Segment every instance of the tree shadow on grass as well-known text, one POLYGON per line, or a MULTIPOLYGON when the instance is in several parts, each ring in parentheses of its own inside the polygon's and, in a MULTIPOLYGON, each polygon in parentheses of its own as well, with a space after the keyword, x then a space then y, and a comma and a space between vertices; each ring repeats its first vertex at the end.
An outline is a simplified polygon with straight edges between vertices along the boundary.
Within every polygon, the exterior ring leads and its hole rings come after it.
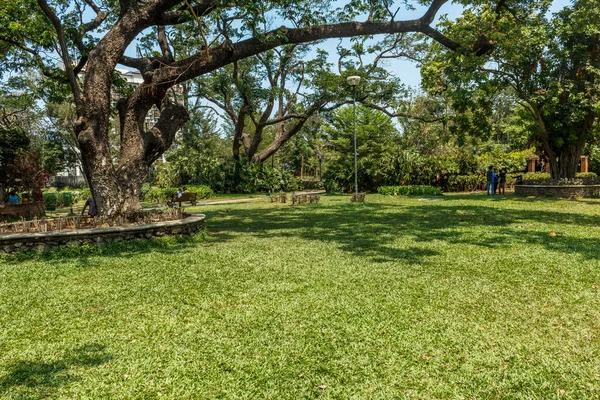
POLYGON ((466 244, 480 246, 484 248, 507 247, 518 243, 543 246, 550 251, 579 254, 589 259, 600 259, 600 242, 595 238, 570 237, 561 233, 555 237, 549 236, 550 231, 527 228, 533 223, 547 225, 557 224, 581 227, 590 226, 600 226, 600 217, 594 215, 536 210, 500 209, 492 204, 456 205, 440 202, 407 206, 377 203, 320 205, 236 210, 217 212, 207 222, 208 228, 215 227, 226 233, 248 233, 262 237, 289 237, 292 244, 294 238, 335 243, 339 249, 361 257, 367 257, 376 262, 382 262, 403 259, 413 263, 438 254, 438 251, 419 247, 418 243, 434 241, 440 241, 450 244, 466 244), (399 243, 398 239, 409 236, 418 245, 408 247, 399 243))
MULTIPOLYGON (((115 242, 103 245, 88 244, 77 246, 69 246, 53 250, 47 250, 42 252, 28 251, 19 252, 3 256, 3 260, 9 264, 16 264, 27 261, 41 261, 48 264, 58 264, 63 263, 67 259, 71 261, 76 261, 79 267, 84 268, 93 267, 96 263, 90 258, 95 257, 128 258, 133 257, 139 254, 146 254, 154 252, 162 254, 179 254, 185 250, 196 246, 199 240, 205 240, 208 244, 210 235, 202 231, 192 236, 184 236, 166 237, 150 240, 138 239, 131 241, 115 242)), ((223 234, 223 239, 227 239, 227 235, 223 234)))
MULTIPOLYGON (((497 196, 493 201, 459 204, 455 202, 425 202, 415 205, 380 203, 351 204, 344 198, 339 202, 299 206, 262 204, 251 208, 221 208, 207 212, 206 226, 208 231, 191 238, 185 237, 147 241, 115 243, 102 247, 89 246, 69 248, 38 254, 22 253, 12 256, 15 261, 38 259, 48 263, 61 263, 67 258, 78 262, 80 267, 94 267, 94 262, 90 257, 131 257, 152 252, 164 254, 179 254, 197 246, 200 241, 207 246, 226 241, 235 240, 241 233, 267 238, 289 238, 292 245, 295 238, 333 243, 340 249, 359 257, 365 257, 375 262, 402 260, 412 263, 422 262, 429 257, 437 255, 441 252, 419 244, 438 240, 449 244, 468 244, 486 248, 505 247, 520 243, 542 246, 551 251, 579 254, 589 259, 600 259, 600 242, 594 238, 570 237, 561 233, 556 237, 551 237, 543 225, 559 224, 581 227, 590 226, 600 226, 600 216, 542 210, 502 208, 497 204, 510 199, 497 196), (399 239, 412 238, 414 244, 399 243, 399 239), (541 230, 531 229, 531 223, 541 224, 541 230)), ((473 200, 487 197, 481 194, 452 195, 451 200, 473 200)))
POLYGON ((21 360, 9 365, 5 373, 0 376, 0 393, 19 392, 27 392, 26 398, 44 398, 49 395, 48 391, 64 385, 78 379, 70 371, 74 368, 87 368, 99 366, 113 359, 112 355, 105 352, 105 346, 95 343, 90 343, 65 352, 61 359, 49 362, 26 360, 21 360))

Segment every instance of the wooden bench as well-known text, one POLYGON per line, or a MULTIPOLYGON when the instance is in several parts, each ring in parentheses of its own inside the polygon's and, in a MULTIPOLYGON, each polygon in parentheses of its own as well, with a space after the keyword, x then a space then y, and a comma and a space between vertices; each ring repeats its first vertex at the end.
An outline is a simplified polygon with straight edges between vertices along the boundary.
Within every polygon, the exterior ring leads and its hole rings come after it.
POLYGON ((45 215, 45 210, 43 202, 35 202, 31 203, 10 204, 0 205, 0 216, 5 217, 37 217, 45 215))
POLYGON ((179 207, 181 207, 183 202, 189 202, 194 207, 197 203, 197 193, 187 192, 183 192, 179 198, 177 194, 173 196, 172 200, 167 203, 168 207, 172 207, 176 204, 174 203, 179 203, 179 207))

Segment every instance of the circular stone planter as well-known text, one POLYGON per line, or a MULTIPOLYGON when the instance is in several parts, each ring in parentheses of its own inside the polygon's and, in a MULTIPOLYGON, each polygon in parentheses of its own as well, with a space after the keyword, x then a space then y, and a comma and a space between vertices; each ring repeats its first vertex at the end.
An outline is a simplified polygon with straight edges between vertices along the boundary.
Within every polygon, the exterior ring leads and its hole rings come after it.
POLYGON ((10 253, 22 250, 30 250, 41 251, 66 246, 74 246, 89 243, 101 245, 112 242, 130 241, 136 239, 150 239, 163 236, 184 235, 190 235, 196 233, 204 226, 205 214, 195 214, 180 220, 158 222, 149 224, 118 227, 84 229, 53 232, 12 234, 0 235, 0 252, 10 253))
POLYGON ((549 197, 562 198, 585 197, 592 197, 600 195, 600 185, 515 185, 515 194, 521 196, 549 197))

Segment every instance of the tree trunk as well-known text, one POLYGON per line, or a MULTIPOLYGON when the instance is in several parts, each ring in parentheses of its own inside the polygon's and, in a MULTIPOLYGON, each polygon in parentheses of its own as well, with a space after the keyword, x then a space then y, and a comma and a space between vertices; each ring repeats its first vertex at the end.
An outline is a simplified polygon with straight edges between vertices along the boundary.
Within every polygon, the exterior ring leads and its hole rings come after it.
POLYGON ((141 206, 139 199, 142 185, 148 173, 150 165, 170 147, 177 132, 189 118, 187 111, 184 106, 164 101, 160 107, 161 114, 155 125, 148 131, 144 131, 144 120, 151 107, 155 104, 159 104, 166 94, 152 85, 142 84, 129 98, 120 100, 117 105, 120 122, 121 144, 119 164, 115 165, 111 156, 108 143, 110 96, 102 92, 96 92, 94 99, 87 102, 90 112, 81 118, 80 124, 83 128, 77 135, 83 157, 82 163, 99 215, 110 217, 129 213, 139 210, 141 206))
POLYGON ((551 176, 554 179, 574 179, 576 175, 583 147, 584 146, 572 146, 560 152, 557 158, 550 158, 551 176))
POLYGON ((591 110, 583 120, 566 128, 576 139, 566 143, 560 148, 555 148, 554 144, 550 137, 564 137, 567 135, 562 135, 556 132, 553 133, 546 128, 552 126, 550 117, 545 117, 539 112, 533 114, 540 128, 542 145, 549 158, 551 174, 552 179, 573 179, 575 178, 582 153, 587 140, 591 134, 595 120, 595 113, 591 110))

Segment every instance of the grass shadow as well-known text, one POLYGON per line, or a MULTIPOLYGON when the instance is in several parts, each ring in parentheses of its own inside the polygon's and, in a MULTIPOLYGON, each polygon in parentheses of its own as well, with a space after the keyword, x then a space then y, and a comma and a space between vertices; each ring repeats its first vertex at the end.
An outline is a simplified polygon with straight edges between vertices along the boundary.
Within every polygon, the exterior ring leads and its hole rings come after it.
POLYGON ((16 390, 18 391, 23 390, 28 391, 26 398, 32 398, 33 395, 32 390, 38 391, 38 398, 45 398, 49 394, 44 392, 46 390, 53 390, 74 380, 78 380, 76 376, 69 371, 74 368, 88 368, 95 367, 110 361, 114 357, 110 354, 105 352, 105 346, 95 343, 90 343, 65 352, 61 359, 49 362, 26 360, 20 360, 8 366, 7 371, 4 375, 0 375, 0 393, 5 393, 16 390))
POLYGON ((356 256, 367 257, 376 262, 382 262, 402 259, 412 262, 419 262, 440 252, 416 246, 406 247, 396 243, 399 236, 412 236, 416 243, 438 240, 451 244, 470 244, 487 248, 504 247, 517 243, 542 246, 552 251, 580 254, 589 259, 600 259, 600 243, 594 238, 573 237, 566 235, 550 236, 549 232, 518 227, 533 224, 584 226, 600 226, 600 216, 542 210, 521 209, 499 210, 494 201, 488 205, 479 203, 470 205, 441 202, 426 202, 417 205, 405 206, 377 203, 351 204, 336 203, 332 204, 252 209, 235 209, 215 212, 207 221, 207 229, 217 229, 226 235, 220 235, 218 240, 228 240, 227 233, 235 234, 248 233, 262 237, 288 237, 335 243, 337 247, 356 256), (486 234, 474 238, 474 234, 479 231, 486 234))
MULTIPOLYGON (((80 267, 93 267, 94 263, 89 259, 92 257, 109 257, 113 258, 134 257, 139 254, 145 254, 154 252, 162 254, 177 254, 197 245, 198 241, 206 240, 210 238, 205 229, 192 236, 172 236, 149 240, 145 239, 138 239, 130 241, 114 242, 100 245, 90 244, 71 246, 39 252, 31 251, 23 251, 11 254, 0 256, 0 259, 10 264, 16 264, 28 261, 40 261, 50 264, 54 264, 62 262, 66 259, 77 261, 80 267)), ((223 234, 223 239, 227 236, 223 234)))

